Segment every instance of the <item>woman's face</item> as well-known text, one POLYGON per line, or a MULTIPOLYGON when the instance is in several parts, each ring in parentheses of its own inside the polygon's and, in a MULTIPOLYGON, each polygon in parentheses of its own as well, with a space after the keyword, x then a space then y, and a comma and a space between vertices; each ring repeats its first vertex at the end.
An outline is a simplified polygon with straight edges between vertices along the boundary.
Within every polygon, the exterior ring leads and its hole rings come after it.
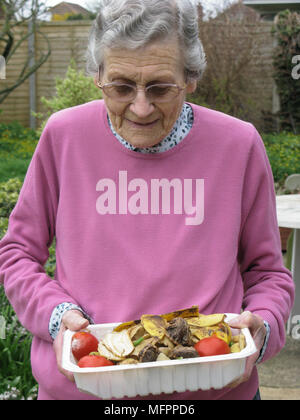
MULTIPOLYGON (((104 68, 99 80, 103 84, 114 82, 135 83, 139 88, 159 83, 166 83, 175 84, 181 87, 185 86, 184 70, 181 56, 177 40, 154 42, 148 46, 136 50, 116 49, 106 50, 104 57, 104 68)), ((134 146, 141 148, 154 146, 169 134, 180 114, 185 99, 185 95, 194 91, 196 87, 196 82, 191 82, 173 101, 166 103, 151 103, 143 90, 138 90, 136 98, 127 104, 106 96, 103 91, 103 96, 113 127, 120 136, 134 146)))

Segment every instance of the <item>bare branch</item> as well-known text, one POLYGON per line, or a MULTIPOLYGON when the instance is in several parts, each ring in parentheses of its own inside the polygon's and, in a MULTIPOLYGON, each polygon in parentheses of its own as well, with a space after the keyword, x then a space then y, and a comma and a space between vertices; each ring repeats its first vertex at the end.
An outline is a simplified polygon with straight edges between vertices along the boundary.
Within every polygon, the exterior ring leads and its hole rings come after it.
POLYGON ((23 64, 19 74, 16 80, 12 85, 0 90, 0 103, 3 103, 10 93, 16 89, 23 83, 47 61, 51 53, 51 48, 50 43, 46 35, 39 31, 37 22, 39 17, 45 14, 47 10, 45 2, 40 0, 1 0, 0 5, 4 18, 4 23, 1 28, 0 35, 0 41, 3 53, 2 54, 5 58, 7 63, 16 53, 23 43, 27 41, 30 36, 34 33, 38 33, 46 40, 48 47, 47 53, 43 53, 36 59, 36 63, 30 67, 30 56, 28 55, 23 64), (33 21, 32 30, 27 29, 29 21, 33 21), (27 30, 20 30, 21 25, 27 30))

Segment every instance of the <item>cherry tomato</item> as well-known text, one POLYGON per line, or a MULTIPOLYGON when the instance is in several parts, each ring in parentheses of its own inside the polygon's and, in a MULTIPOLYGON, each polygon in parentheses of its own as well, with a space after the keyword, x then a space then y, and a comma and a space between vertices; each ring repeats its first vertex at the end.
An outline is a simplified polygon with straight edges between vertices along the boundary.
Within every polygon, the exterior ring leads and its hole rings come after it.
POLYGON ((91 334, 87 332, 78 332, 73 335, 72 340, 72 352, 76 360, 80 360, 83 357, 88 355, 92 352, 97 352, 98 350, 98 345, 99 343, 97 339, 91 334))
POLYGON ((80 368, 95 367, 110 366, 114 365, 114 363, 102 356, 98 355, 88 355, 86 356, 85 356, 79 360, 78 365, 80 368))
POLYGON ((230 352, 230 348, 228 344, 223 340, 217 337, 213 336, 209 337, 201 340, 194 345, 194 347, 198 353, 200 357, 212 356, 225 354, 229 354, 230 352))

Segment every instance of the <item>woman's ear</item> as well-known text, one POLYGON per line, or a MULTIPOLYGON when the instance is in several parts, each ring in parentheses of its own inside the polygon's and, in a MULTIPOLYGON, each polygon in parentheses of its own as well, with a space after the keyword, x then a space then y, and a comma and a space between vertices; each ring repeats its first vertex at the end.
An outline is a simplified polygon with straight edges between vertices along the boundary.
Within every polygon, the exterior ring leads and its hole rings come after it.
POLYGON ((186 89, 186 93, 190 94, 195 92, 195 91, 197 87, 197 81, 195 80, 191 80, 193 81, 188 82, 186 89))

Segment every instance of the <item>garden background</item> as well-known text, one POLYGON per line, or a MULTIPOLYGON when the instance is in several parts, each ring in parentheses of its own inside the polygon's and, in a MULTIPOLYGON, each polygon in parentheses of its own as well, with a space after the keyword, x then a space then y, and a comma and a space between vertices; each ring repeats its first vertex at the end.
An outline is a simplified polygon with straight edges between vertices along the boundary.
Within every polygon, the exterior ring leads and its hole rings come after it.
MULTIPOLYGON (((295 86, 300 86, 292 78, 292 57, 300 53, 300 15, 286 11, 278 17, 276 23, 261 21, 256 13, 240 5, 230 9, 216 18, 200 24, 200 35, 207 53, 208 67, 196 93, 187 100, 224 112, 253 123, 260 131, 270 160, 277 194, 286 193, 284 183, 287 176, 294 173, 300 173, 300 138, 299 95, 295 86)), ((30 81, 26 80, 0 104, 0 239, 4 236, 8 226, 8 218, 17 201, 27 169, 38 141, 43 126, 49 115, 56 111, 101 97, 92 80, 84 75, 85 52, 91 21, 43 22, 35 34, 35 54, 44 53, 51 45, 51 53, 47 61, 35 74, 35 129, 29 128, 32 117, 30 110, 30 81), (42 34, 47 34, 48 42, 42 34)), ((37 386, 31 374, 30 359, 31 335, 19 323, 12 308, 6 299, 2 286, 0 286, 0 313, 6 320, 5 340, 0 339, 0 399, 35 399, 37 395, 37 386)), ((6 69, 7 79, 0 81, 0 90, 17 77, 19 63, 26 58, 28 51, 26 44, 12 58, 6 69)), ((46 273, 53 278, 55 270, 55 240, 49 250, 49 259, 45 266, 46 273)), ((20 37, 26 27, 19 26, 20 37)))

